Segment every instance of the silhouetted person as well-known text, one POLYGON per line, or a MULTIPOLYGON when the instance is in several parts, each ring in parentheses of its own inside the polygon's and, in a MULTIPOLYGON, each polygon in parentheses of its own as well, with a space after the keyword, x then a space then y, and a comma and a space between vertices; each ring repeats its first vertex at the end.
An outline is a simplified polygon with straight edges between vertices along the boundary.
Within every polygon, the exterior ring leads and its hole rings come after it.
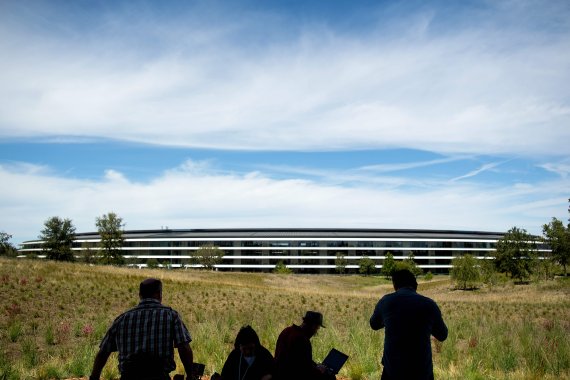
POLYGON ((433 366, 430 336, 433 335, 438 341, 443 341, 447 338, 448 330, 442 318, 440 310, 436 303, 432 300, 416 293, 417 287, 417 282, 414 275, 408 270, 398 270, 392 274, 392 280, 395 291, 382 297, 378 303, 370 320, 370 327, 375 330, 385 328, 384 350, 382 360, 383 367, 382 380, 426 380, 433 379, 433 366))
POLYGON ((258 335, 251 326, 246 326, 241 328, 236 337, 234 345, 234 349, 229 355, 222 369, 221 377, 212 377, 213 380, 217 379, 228 380, 271 380, 275 369, 275 363, 273 357, 269 351, 261 345, 258 335))
POLYGON ((175 310, 161 304, 162 300, 162 284, 160 280, 154 279, 147 279, 141 282, 139 292, 140 304, 117 317, 103 339, 95 359, 90 380, 100 378, 100 374, 112 352, 118 351, 119 370, 121 374, 121 380, 170 380, 169 373, 176 368, 174 357, 174 347, 177 347, 180 358, 187 374, 191 374, 193 359, 193 353, 190 347, 191 337, 186 327, 175 310))
POLYGON ((329 373, 325 366, 315 364, 312 358, 312 346, 310 340, 323 325, 323 314, 313 311, 307 311, 300 326, 294 324, 284 329, 279 336, 276 345, 275 355, 276 367, 275 377, 280 380, 322 380, 335 379, 335 376, 329 373))

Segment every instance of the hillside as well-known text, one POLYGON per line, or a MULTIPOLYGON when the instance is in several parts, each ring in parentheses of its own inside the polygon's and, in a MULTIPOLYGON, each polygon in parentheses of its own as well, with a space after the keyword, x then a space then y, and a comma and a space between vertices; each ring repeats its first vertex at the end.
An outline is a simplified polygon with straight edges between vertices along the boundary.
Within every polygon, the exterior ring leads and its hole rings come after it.
MULTIPOLYGON (((391 290, 391 283, 379 277, 344 276, 312 276, 185 271, 145 270, 40 261, 0 259, 0 330, 0 378, 8 379, 81 377, 88 375, 99 341, 116 315, 137 304, 138 282, 147 277, 157 277, 164 281, 164 302, 180 312, 193 337, 192 345, 196 361, 207 363, 206 374, 220 369, 232 345, 236 333, 242 325, 250 324, 257 330, 264 345, 273 352, 279 331, 292 323, 298 323, 306 310, 318 310, 324 313, 326 327, 313 339, 314 359, 322 359, 333 346, 349 354, 350 358, 341 375, 353 379, 379 378, 383 333, 370 330, 368 320, 379 297, 391 290)), ((466 292, 452 290, 448 277, 421 283, 418 291, 438 301, 450 330, 450 337, 445 343, 434 345, 435 372, 438 379, 536 379, 570 379, 570 282, 561 280, 521 286, 506 284, 490 289, 466 292)), ((114 357, 103 372, 106 379, 118 378, 114 357)))

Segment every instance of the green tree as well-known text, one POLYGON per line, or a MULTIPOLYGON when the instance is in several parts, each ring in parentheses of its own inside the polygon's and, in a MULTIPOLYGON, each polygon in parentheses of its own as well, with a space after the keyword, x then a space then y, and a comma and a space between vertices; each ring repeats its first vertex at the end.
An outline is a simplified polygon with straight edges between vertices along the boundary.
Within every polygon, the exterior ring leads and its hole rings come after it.
POLYGON ((155 269, 159 268, 159 263, 157 259, 153 258, 149 258, 146 262, 147 268, 151 269, 155 269))
POLYGON ((276 265, 273 272, 279 274, 291 274, 293 273, 292 269, 288 267, 281 261, 279 261, 276 265))
POLYGON ((377 269, 373 260, 366 256, 363 256, 359 261, 359 273, 365 275, 370 275, 376 273, 377 269))
POLYGON ((100 217, 96 217, 96 226, 101 239, 99 247, 101 252, 101 262, 105 264, 121 265, 124 264, 124 259, 121 253, 124 239, 123 238, 123 223, 122 218, 118 217, 114 212, 110 212, 100 217))
POLYGON ((481 280, 481 272, 476 258, 471 255, 467 254, 462 256, 454 258, 452 261, 451 277, 456 283, 459 289, 475 289, 481 280))
POLYGON ((223 259, 224 253, 221 249, 216 246, 212 244, 207 244, 200 247, 193 255, 196 263, 200 264, 205 269, 213 270, 217 264, 221 263, 223 259))
POLYGON ((75 237, 75 228, 70 219, 63 219, 55 216, 47 219, 44 223, 44 228, 41 232, 39 239, 42 240, 42 250, 48 259, 59 261, 74 261, 75 259, 72 249, 73 241, 75 237))
POLYGON ((507 274, 512 278, 521 282, 528 279, 532 273, 537 254, 535 238, 529 234, 525 229, 520 229, 516 227, 512 227, 497 243, 495 255, 495 265, 498 271, 507 274))
POLYGON ((10 240, 13 236, 5 232, 0 232, 0 256, 7 256, 12 257, 17 256, 17 250, 10 242, 10 240))
POLYGON ((486 258, 482 260, 479 263, 481 275, 481 279, 483 283, 491 286, 496 285, 499 281, 498 273, 497 273, 495 264, 494 263, 494 258, 486 258))
POLYGON ((402 261, 398 262, 395 263, 394 270, 399 270, 406 269, 413 273, 416 277, 422 274, 423 274, 423 270, 417 265, 414 259, 416 257, 411 253, 410 253, 407 258, 402 261))
POLYGON ((389 252, 388 252, 385 257, 381 271, 382 275, 386 277, 386 278, 390 278, 395 269, 396 265, 396 263, 394 259, 394 256, 389 252))
POLYGON ((335 261, 335 269, 337 273, 342 274, 346 273, 346 267, 348 263, 348 261, 342 253, 337 253, 335 261))
POLYGON ((549 246, 552 252, 551 256, 552 260, 563 266, 565 276, 567 276, 567 266, 570 261, 570 226, 564 226, 563 222, 553 217, 551 222, 543 225, 544 240, 549 246))

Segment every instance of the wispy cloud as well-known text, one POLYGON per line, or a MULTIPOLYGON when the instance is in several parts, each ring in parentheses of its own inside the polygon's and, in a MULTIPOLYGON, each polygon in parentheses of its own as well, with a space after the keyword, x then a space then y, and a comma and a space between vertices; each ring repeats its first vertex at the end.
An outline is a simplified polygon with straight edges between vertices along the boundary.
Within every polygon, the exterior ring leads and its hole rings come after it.
MULTIPOLYGON (((569 25, 560 21, 561 1, 544 7, 534 3, 522 8, 512 2, 502 2, 500 6, 487 3, 482 9, 485 17, 462 16, 453 25, 433 24, 442 17, 436 4, 426 6, 424 11, 406 9, 399 19, 390 21, 391 30, 371 27, 363 33, 350 32, 318 20, 291 28, 291 21, 272 11, 244 11, 238 20, 227 9, 214 12, 215 23, 205 23, 188 8, 167 23, 152 11, 130 20, 140 12, 125 5, 131 12, 92 16, 99 24, 88 32, 72 25, 56 32, 40 22, 49 33, 39 33, 22 13, 0 16, 0 45, 5 53, 0 64, 0 138, 19 136, 32 137, 59 136, 107 138, 177 146, 258 150, 331 150, 402 147, 448 153, 567 154, 566 141, 570 140, 570 110, 568 106, 570 74, 570 50, 569 25), (250 38, 271 21, 275 27, 257 44, 250 38), (556 27, 539 29, 535 26, 541 20, 557 20, 556 27), (530 21, 526 29, 519 23, 509 23, 513 13, 530 21)), ((34 15, 42 16, 41 7, 34 15)))
POLYGON ((413 169, 422 168, 430 166, 443 164, 447 163, 466 159, 471 157, 463 156, 459 156, 455 157, 448 157, 440 159, 431 160, 414 162, 406 163, 384 164, 368 165, 358 169, 362 170, 381 172, 389 172, 406 170, 413 169))
POLYGON ((474 177, 480 174, 481 173, 491 170, 500 165, 504 163, 505 162, 496 162, 492 163, 488 163, 483 165, 477 169, 471 171, 464 175, 456 177, 450 180, 450 182, 453 182, 469 178, 474 177))
POLYGON ((546 163, 538 166, 540 167, 547 171, 555 173, 564 178, 565 178, 569 177, 570 173, 570 159, 559 162, 546 163))

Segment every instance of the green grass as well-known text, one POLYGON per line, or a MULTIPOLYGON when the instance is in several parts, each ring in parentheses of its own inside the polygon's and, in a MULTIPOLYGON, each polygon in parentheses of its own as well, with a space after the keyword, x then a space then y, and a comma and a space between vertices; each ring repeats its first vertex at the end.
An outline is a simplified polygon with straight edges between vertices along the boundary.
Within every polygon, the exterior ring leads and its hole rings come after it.
MULTIPOLYGON (((341 373, 342 377, 356 380, 380 378, 383 331, 375 332, 368 327, 368 320, 379 297, 392 290, 389 282, 380 277, 287 275, 129 269, 27 260, 0 259, 0 353, 0 379, 42 379, 75 378, 88 375, 100 340, 115 317, 138 302, 138 283, 146 277, 158 277, 164 281, 163 302, 179 311, 193 338, 192 346, 196 361, 207 363, 206 373, 219 372, 241 325, 251 324, 259 334, 263 344, 273 352, 279 331, 292 323, 299 323, 304 312, 311 309, 323 312, 326 326, 313 340, 315 360, 322 359, 331 347, 337 347, 351 356, 341 373)), ((435 299, 440 306, 450 331, 448 340, 442 344, 433 344, 435 373, 437 379, 570 379, 570 281, 564 280, 519 286, 507 283, 488 289, 466 292, 454 291, 448 277, 435 276, 430 282, 420 282, 420 292, 435 299)), ((104 379, 118 379, 116 355, 112 355, 103 374, 104 379)), ((178 361, 178 371, 182 374, 182 366, 178 361)))

